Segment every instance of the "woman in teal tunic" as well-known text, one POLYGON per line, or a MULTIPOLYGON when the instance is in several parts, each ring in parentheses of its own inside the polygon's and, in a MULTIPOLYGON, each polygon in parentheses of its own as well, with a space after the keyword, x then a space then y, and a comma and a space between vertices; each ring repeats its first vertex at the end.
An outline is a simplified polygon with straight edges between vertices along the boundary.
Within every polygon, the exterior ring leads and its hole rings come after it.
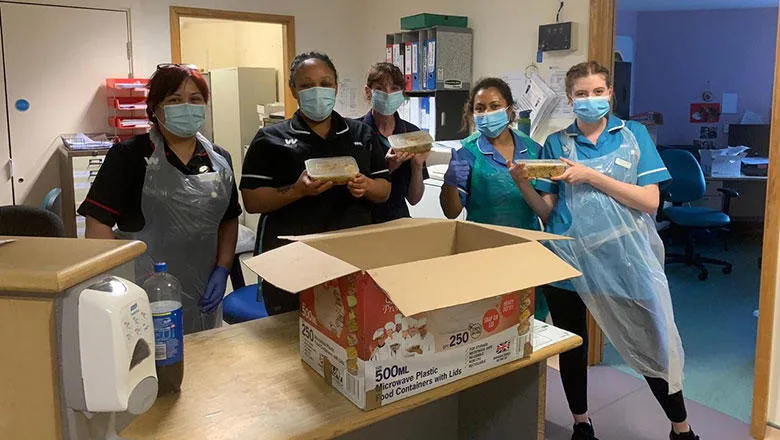
MULTIPOLYGON (((535 230, 541 230, 540 220, 528 205, 510 175, 508 166, 516 160, 537 158, 542 147, 525 134, 510 127, 516 116, 516 104, 508 84, 500 78, 484 78, 475 85, 465 106, 464 125, 476 128, 476 132, 461 141, 462 148, 453 151, 440 196, 440 203, 447 218, 456 218, 466 207, 468 221, 535 230)), ((544 296, 536 292, 536 319, 544 320, 548 313, 544 296)))

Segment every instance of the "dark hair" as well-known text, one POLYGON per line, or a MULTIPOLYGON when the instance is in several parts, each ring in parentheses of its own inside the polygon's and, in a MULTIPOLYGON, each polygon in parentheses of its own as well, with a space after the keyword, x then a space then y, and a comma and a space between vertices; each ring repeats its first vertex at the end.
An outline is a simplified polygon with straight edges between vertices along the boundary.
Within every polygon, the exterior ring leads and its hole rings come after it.
POLYGON ((311 59, 319 60, 323 62, 333 71, 336 82, 338 81, 338 74, 335 66, 329 56, 323 53, 312 51, 298 54, 291 63, 289 71, 289 80, 288 84, 291 89, 295 89, 295 77, 298 71, 304 62, 311 59))
POLYGON ((612 87, 611 80, 611 75, 609 70, 598 62, 596 61, 588 61, 576 65, 570 68, 566 74, 565 83, 566 93, 568 97, 571 97, 573 92, 574 82, 579 79, 592 75, 602 75, 608 87, 612 87))
POLYGON ((369 88, 387 81, 393 85, 399 87, 403 90, 405 87, 404 75, 396 65, 386 62, 375 63, 369 70, 366 84, 369 88))
POLYGON ((492 88, 496 88, 508 104, 508 108, 512 111, 513 119, 517 109, 517 105, 513 97, 510 86, 502 79, 494 77, 488 77, 479 80, 470 92, 469 98, 464 107, 463 126, 463 131, 468 131, 473 123, 473 112, 475 96, 479 92, 484 89, 492 88))
POLYGON ((147 106, 146 112, 148 117, 151 121, 157 121, 154 112, 157 106, 167 97, 176 92, 176 91, 186 79, 190 78, 203 96, 207 103, 209 99, 209 91, 207 83, 204 78, 198 70, 187 66, 171 64, 158 68, 152 76, 147 86, 148 90, 148 95, 146 100, 147 106))

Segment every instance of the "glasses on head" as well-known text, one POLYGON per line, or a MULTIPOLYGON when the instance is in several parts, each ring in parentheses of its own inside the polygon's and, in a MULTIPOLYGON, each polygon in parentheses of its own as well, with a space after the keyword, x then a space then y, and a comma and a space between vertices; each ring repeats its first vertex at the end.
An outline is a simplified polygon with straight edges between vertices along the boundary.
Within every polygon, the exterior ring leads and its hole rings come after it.
POLYGON ((198 70, 197 66, 193 64, 188 64, 168 63, 164 63, 162 64, 158 64, 156 69, 159 70, 169 68, 186 68, 192 70, 198 70))

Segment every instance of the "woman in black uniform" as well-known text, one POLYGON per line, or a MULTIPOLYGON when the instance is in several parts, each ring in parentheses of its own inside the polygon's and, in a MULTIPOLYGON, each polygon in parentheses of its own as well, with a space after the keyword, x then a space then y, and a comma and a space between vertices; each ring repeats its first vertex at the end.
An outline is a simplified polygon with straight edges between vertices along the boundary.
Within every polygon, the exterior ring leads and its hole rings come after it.
POLYGON ((204 121, 209 92, 206 82, 200 73, 190 66, 166 64, 160 65, 150 81, 146 112, 154 125, 150 133, 136 136, 111 148, 84 202, 77 211, 86 217, 86 238, 114 239, 113 225, 117 225, 122 236, 144 241, 148 247, 146 254, 136 260, 136 282, 140 284, 151 274, 153 262, 166 262, 170 273, 181 282, 183 293, 183 324, 186 333, 217 327, 222 322, 220 305, 225 292, 228 274, 234 257, 238 231, 238 217, 241 213, 229 154, 197 133, 204 121))
MULTIPOLYGON (((289 86, 300 108, 289 120, 260 130, 251 144, 244 162, 240 187, 247 212, 263 214, 259 228, 261 251, 267 251, 289 243, 277 237, 324 232, 371 224, 373 204, 387 201, 391 190, 390 175, 383 148, 376 134, 365 124, 344 118, 333 110, 337 91, 338 77, 335 67, 327 55, 315 52, 298 54, 290 66, 289 86), (316 180, 307 175, 304 162, 309 158, 352 156, 357 162, 360 172, 343 187, 316 180)), ((295 296, 263 281, 262 294, 269 316, 298 309, 298 300, 295 296)))

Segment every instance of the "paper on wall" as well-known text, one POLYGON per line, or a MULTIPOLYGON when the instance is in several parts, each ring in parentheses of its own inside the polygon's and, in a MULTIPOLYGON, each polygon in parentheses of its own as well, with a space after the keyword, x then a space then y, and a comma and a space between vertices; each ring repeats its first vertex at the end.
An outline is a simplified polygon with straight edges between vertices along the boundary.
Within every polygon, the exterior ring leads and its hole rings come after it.
POLYGON ((343 116, 356 118, 362 116, 360 104, 361 94, 362 89, 354 85, 352 79, 346 78, 339 81, 339 87, 336 100, 335 110, 343 116))
POLYGON ((567 70, 557 67, 549 66, 548 82, 551 88, 559 98, 551 115, 551 119, 563 119, 571 121, 575 118, 571 105, 569 104, 566 92, 565 81, 567 70))
POLYGON ((516 95, 518 104, 519 110, 531 110, 530 118, 531 120, 530 137, 534 137, 540 126, 551 117, 553 111, 559 99, 557 95, 541 77, 538 73, 533 73, 526 80, 522 90, 516 95))

